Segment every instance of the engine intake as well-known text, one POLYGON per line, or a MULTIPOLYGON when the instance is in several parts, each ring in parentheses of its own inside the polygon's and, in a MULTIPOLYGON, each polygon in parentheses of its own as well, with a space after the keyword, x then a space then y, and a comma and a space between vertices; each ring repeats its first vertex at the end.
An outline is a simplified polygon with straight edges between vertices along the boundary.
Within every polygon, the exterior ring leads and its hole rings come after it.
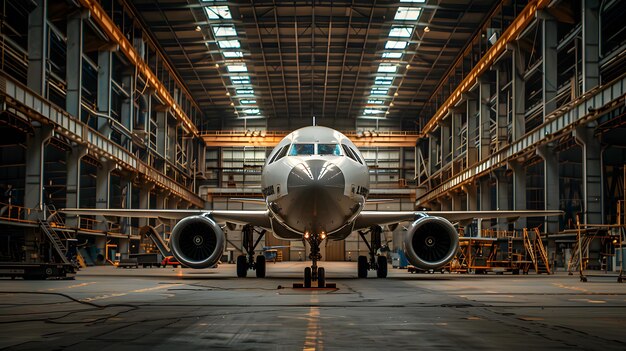
POLYGON ((423 216, 412 223, 405 238, 404 247, 406 255, 410 263, 420 269, 436 269, 443 266, 453 259, 457 252, 459 239, 457 231, 449 221, 444 218, 439 217, 423 216))
POLYGON ((193 268, 205 268, 210 267, 216 264, 223 254, 225 242, 225 236, 223 231, 220 226, 207 216, 192 216, 183 219, 177 223, 172 232, 170 240, 170 244, 173 254, 181 264, 193 268))

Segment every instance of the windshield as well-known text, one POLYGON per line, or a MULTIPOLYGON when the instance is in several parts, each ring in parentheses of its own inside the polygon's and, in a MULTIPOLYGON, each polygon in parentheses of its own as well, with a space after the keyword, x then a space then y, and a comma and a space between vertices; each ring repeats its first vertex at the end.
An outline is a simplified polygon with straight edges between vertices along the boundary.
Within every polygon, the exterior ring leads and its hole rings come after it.
POLYGON ((290 156, 311 155, 315 154, 314 153, 314 144, 293 144, 289 153, 290 156))
POLYGON ((321 155, 330 155, 339 156, 341 155, 340 148, 339 144, 318 144, 318 154, 321 155))

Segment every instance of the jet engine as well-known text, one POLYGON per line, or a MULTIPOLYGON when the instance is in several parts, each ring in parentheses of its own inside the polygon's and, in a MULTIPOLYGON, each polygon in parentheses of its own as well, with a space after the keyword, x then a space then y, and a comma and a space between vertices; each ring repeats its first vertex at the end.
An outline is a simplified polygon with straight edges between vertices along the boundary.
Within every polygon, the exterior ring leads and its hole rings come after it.
POLYGON ((457 231, 449 221, 440 217, 433 217, 425 215, 414 221, 408 229, 408 233, 405 237, 404 246, 405 253, 410 263, 416 267, 422 269, 436 269, 442 267, 454 258, 457 252, 459 239, 457 231))
POLYGON ((222 256, 225 245, 225 236, 222 228, 207 216, 200 215, 198 216, 190 216, 179 221, 175 226, 171 234, 170 241, 170 246, 173 254, 181 264, 193 268, 206 268, 215 265, 222 256))

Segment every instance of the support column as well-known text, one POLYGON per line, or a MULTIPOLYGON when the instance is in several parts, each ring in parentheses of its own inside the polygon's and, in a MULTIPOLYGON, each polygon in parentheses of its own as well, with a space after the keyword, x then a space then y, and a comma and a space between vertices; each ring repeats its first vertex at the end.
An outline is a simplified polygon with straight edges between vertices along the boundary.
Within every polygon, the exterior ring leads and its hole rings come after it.
MULTIPOLYGON (((71 208, 76 208, 80 207, 79 198, 80 200, 80 180, 81 160, 88 153, 88 149, 82 145, 73 145, 71 149, 66 154, 66 170, 67 174, 66 179, 66 207, 71 208)), ((66 221, 66 226, 73 228, 78 228, 79 225, 78 220, 78 216, 67 216, 66 221)))
MULTIPOLYGON (((467 202, 466 207, 467 211, 474 211, 478 210, 477 185, 473 184, 467 184, 462 186, 462 190, 466 192, 466 198, 467 202)), ((476 236, 476 233, 470 233, 471 226, 469 224, 465 226, 465 230, 466 236, 476 236)))
POLYGON ((525 83, 524 79, 525 59, 523 50, 517 45, 513 46, 512 59, 512 92, 513 98, 512 135, 512 141, 516 141, 522 137, 525 133, 525 83))
MULTIPOLYGON (((536 152, 544 161, 544 210, 559 210, 559 159, 553 145, 541 145, 536 152)), ((557 233, 559 230, 559 217, 546 217, 544 224, 544 232, 549 233, 557 233)))
MULTIPOLYGON (((508 175, 505 170, 501 168, 495 171, 497 187, 496 188, 497 195, 496 196, 496 209, 500 211, 510 210, 509 198, 511 198, 509 190, 509 179, 508 175)), ((498 224, 498 228, 501 230, 508 230, 508 222, 506 218, 500 218, 497 220, 498 224)))
POLYGON ((459 150, 461 146, 461 139, 462 117, 462 111, 454 110, 452 112, 451 128, 452 140, 451 150, 452 148, 452 159, 454 160, 459 154, 459 150))
POLYGON ((438 136, 431 133, 428 138, 429 142, 429 156, 428 160, 429 174, 433 174, 437 170, 438 156, 438 151, 440 147, 440 142, 438 142, 438 136))
POLYGON ((467 100, 467 129, 467 165, 471 166, 477 163, 479 159, 478 156, 478 151, 475 145, 475 141, 479 134, 478 128, 479 124, 479 119, 477 115, 477 104, 476 100, 471 98, 468 95, 467 100))
POLYGON ((490 132, 490 110, 489 101, 491 97, 490 86, 489 82, 485 79, 480 78, 479 81, 479 128, 480 137, 479 150, 479 160, 487 159, 490 155, 490 143, 491 139, 490 132))
POLYGON ((27 85, 30 89, 44 97, 47 96, 46 91, 46 73, 47 31, 47 0, 36 0, 37 6, 29 15, 28 20, 28 62, 27 85))
POLYGON ((585 223, 594 224, 599 224, 603 223, 603 203, 601 145, 599 140, 594 136, 595 124, 593 125, 588 125, 575 128, 574 135, 577 143, 582 146, 583 155, 583 173, 584 211, 585 223))
POLYGON ((440 204, 440 210, 443 211, 448 211, 452 210, 452 199, 448 196, 450 195, 446 195, 438 199, 438 201, 440 204))
POLYGON ((157 125, 157 152, 164 158, 166 158, 167 144, 168 135, 167 132, 168 128, 167 121, 167 111, 156 111, 157 125))
POLYGON ((66 63, 66 80, 67 84, 66 95, 66 111, 71 115, 81 120, 82 72, 83 33, 83 20, 81 12, 74 12, 68 16, 67 25, 67 40, 66 63))
POLYGON ((497 141, 498 149, 508 145, 508 130, 509 124, 508 107, 511 102, 509 98, 510 93, 509 89, 502 89, 508 84, 510 80, 509 74, 506 70, 502 68, 502 64, 498 64, 496 72, 496 82, 497 92, 496 96, 497 100, 496 104, 497 108, 496 124, 497 141))
POLYGON ((451 150, 451 116, 449 113, 446 118, 440 123, 441 140, 440 141, 441 146, 442 158, 441 167, 443 168, 451 159, 451 154, 450 156, 451 150))
MULTIPOLYGON (((154 184, 150 183, 145 183, 144 186, 139 189, 139 209, 150 209, 150 193, 154 188, 154 184)), ((149 224, 148 218, 139 218, 138 224, 140 227, 145 226, 149 224)))
MULTIPOLYGON (((526 170, 520 162, 513 161, 509 163, 509 167, 513 172, 512 178, 513 186, 513 210, 527 210, 526 183, 526 170)), ((516 228, 523 228, 527 226, 527 222, 526 218, 519 218, 516 222, 516 228)))
POLYGON ((600 85, 599 58, 599 42, 600 38, 599 23, 599 0, 583 0, 582 3, 582 59, 583 63, 582 65, 583 75, 582 79, 583 89, 583 94, 600 85))
MULTIPOLYGON (((480 210, 483 211, 492 210, 491 197, 491 189, 492 187, 490 183, 491 181, 489 177, 484 177, 479 180, 480 198, 480 210)), ((480 237, 482 236, 483 220, 478 219, 478 231, 477 236, 480 237)), ((490 220, 488 219, 483 221, 489 222, 490 220)))
POLYGON ((556 103, 558 85, 557 80, 557 22, 551 15, 546 12, 541 12, 540 15, 543 19, 542 24, 544 37, 542 43, 543 61, 542 59, 543 81, 543 90, 542 94, 543 102, 543 119, 557 108, 557 101, 556 103))
MULTIPOLYGON (((111 161, 102 161, 100 167, 98 167, 96 175, 96 208, 101 209, 105 209, 109 208, 110 192, 110 176, 111 172, 115 167, 115 163, 111 161)), ((98 221, 96 229, 106 232, 108 231, 108 220, 103 216, 96 216, 97 221, 98 221)))
MULTIPOLYGON (((106 49, 98 52, 98 82, 97 101, 98 113, 111 117, 111 86, 112 76, 111 72, 112 64, 112 53, 106 49)), ((111 134, 111 128, 110 121, 104 117, 98 116, 97 121, 98 119, 97 127, 99 132, 106 137, 109 138, 111 134)))
POLYGON ((52 134, 52 129, 47 126, 34 127, 34 135, 28 135, 27 140, 26 157, 24 206, 29 209, 34 209, 27 216, 27 220, 34 220, 41 218, 39 213, 43 208, 43 196, 42 192, 43 187, 44 159, 44 147, 48 142, 52 134))

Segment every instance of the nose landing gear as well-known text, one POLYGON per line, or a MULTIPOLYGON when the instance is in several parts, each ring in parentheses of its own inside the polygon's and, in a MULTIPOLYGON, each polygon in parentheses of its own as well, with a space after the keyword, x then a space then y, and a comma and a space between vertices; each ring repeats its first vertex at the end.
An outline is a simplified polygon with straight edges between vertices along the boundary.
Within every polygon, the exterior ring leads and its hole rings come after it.
POLYGON ((310 252, 309 257, 312 263, 310 267, 306 267, 304 271, 304 284, 294 284, 294 288, 302 287, 307 288, 312 288, 312 282, 317 281, 317 288, 335 288, 336 284, 326 284, 325 269, 317 266, 317 262, 322 259, 319 246, 326 237, 324 233, 318 234, 310 234, 306 233, 304 238, 310 245, 310 252))

